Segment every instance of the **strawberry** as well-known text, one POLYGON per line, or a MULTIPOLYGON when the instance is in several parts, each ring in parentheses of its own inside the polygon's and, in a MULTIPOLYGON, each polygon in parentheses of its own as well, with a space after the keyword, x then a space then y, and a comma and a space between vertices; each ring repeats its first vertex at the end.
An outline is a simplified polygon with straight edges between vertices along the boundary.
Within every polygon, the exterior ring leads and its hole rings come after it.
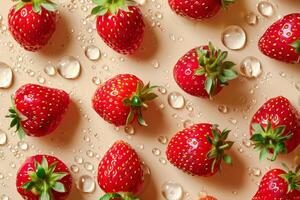
POLYGON ((143 40, 144 36, 145 23, 144 22, 143 17, 139 8, 135 6, 137 4, 131 0, 119 0, 115 1, 107 0, 93 0, 93 2, 98 5, 92 10, 92 14, 97 16, 97 20, 96 25, 98 33, 105 43, 111 48, 117 52, 123 54, 133 54, 140 46, 143 40))
POLYGON ((214 175, 220 168, 221 161, 224 160, 226 163, 231 164, 232 160, 230 156, 224 153, 232 147, 233 143, 232 141, 226 141, 230 131, 225 129, 221 132, 217 127, 217 125, 213 125, 206 123, 201 124, 197 124, 183 130, 174 135, 168 144, 166 154, 168 159, 173 165, 182 170, 192 175, 202 176, 206 177, 214 175))
POLYGON ((288 63, 293 63, 295 64, 300 63, 300 13, 294 13, 285 16, 271 25, 263 35, 259 41, 258 46, 261 52, 267 56, 280 61, 288 63))
POLYGON ((287 171, 280 169, 272 169, 265 174, 262 179, 260 183, 258 191, 252 199, 253 200, 300 200, 300 167, 296 168, 296 172, 290 171, 284 164, 284 168, 287 168, 287 171))
POLYGON ((231 4, 235 2, 235 0, 183 0, 168 0, 170 6, 173 11, 178 14, 182 16, 187 16, 193 19, 200 20, 202 20, 210 18, 216 15, 220 9, 222 7, 226 9, 231 4))
POLYGON ((210 196, 204 196, 206 197, 202 197, 198 200, 218 200, 214 197, 210 196))
POLYGON ((111 199, 116 200, 139 200, 132 195, 136 195, 140 192, 144 182, 144 177, 141 162, 135 150, 128 144, 123 141, 116 141, 113 145, 106 153, 102 159, 99 165, 98 170, 98 183, 102 190, 106 193, 100 200, 107 200, 111 199))
POLYGON ((25 49, 29 51, 35 51, 39 50, 48 43, 52 35, 55 31, 56 27, 56 4, 55 4, 48 0, 14 0, 19 1, 10 11, 8 15, 8 23, 9 29, 12 35, 17 42, 25 49))
POLYGON ((107 81, 97 89, 92 100, 93 107, 96 112, 105 120, 110 123, 114 124, 116 126, 120 126, 127 125, 133 122, 137 116, 138 123, 143 126, 147 126, 147 125, 142 116, 142 110, 149 106, 145 103, 154 99, 158 96, 150 91, 156 86, 150 86, 150 84, 144 85, 142 81, 134 75, 128 74, 121 74, 114 77, 107 81))
POLYGON ((33 84, 26 84, 18 89, 15 94, 12 98, 12 106, 9 110, 9 115, 5 117, 13 118, 10 125, 11 128, 15 126, 19 136, 21 140, 24 138, 25 134, 37 137, 44 136, 54 131, 58 126, 67 110, 70 101, 69 96, 65 91, 41 86, 33 84))
POLYGON ((47 155, 34 155, 36 156, 29 157, 24 163, 19 170, 17 174, 16 186, 18 191, 23 198, 29 200, 65 200, 69 194, 72 186, 72 178, 69 170, 65 164, 62 161, 55 157, 47 155))
POLYGON ((273 162, 280 153, 288 153, 292 151, 299 145, 300 141, 300 122, 298 117, 296 111, 291 104, 285 97, 280 96, 271 99, 266 102, 262 106, 254 115, 251 122, 250 127, 251 140, 253 141, 256 149, 260 150, 260 160, 261 160, 267 157, 269 153, 273 155, 270 158, 273 162))
POLYGON ((235 79, 237 76, 237 72, 232 69, 234 63, 225 60, 228 54, 228 52, 215 49, 211 42, 209 45, 199 47, 191 50, 178 60, 173 72, 175 80, 180 87, 186 92, 194 96, 202 97, 204 98, 211 97, 217 94, 221 91, 223 86, 228 85, 228 81, 235 79))

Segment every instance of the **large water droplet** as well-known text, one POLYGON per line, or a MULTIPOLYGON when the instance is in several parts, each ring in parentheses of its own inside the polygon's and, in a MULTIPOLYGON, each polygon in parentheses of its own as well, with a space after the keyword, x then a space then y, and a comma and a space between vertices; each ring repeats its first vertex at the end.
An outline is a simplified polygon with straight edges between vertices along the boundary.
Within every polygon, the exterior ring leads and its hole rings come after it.
POLYGON ((0 130, 0 145, 5 145, 7 141, 7 137, 6 133, 5 133, 0 130))
POLYGON ((80 74, 81 68, 80 62, 74 57, 70 56, 65 56, 59 61, 57 69, 58 69, 59 74, 63 77, 67 79, 73 79, 77 78, 80 74))
POLYGON ((12 84, 13 77, 13 73, 11 69, 6 63, 0 62, 0 88, 9 88, 12 84))
POLYGON ((270 17, 274 15, 274 8, 273 4, 267 1, 262 1, 258 3, 257 7, 258 11, 262 16, 266 17, 270 17))
POLYGON ((239 26, 235 25, 231 25, 224 29, 222 33, 222 41, 224 45, 228 48, 233 50, 237 50, 241 49, 245 46, 246 42, 246 34, 244 30, 239 26))
POLYGON ((182 186, 177 183, 176 183, 169 181, 162 185, 161 191, 163 196, 166 200, 181 200, 183 197, 183 190, 182 186))
POLYGON ((247 57, 241 62, 240 69, 241 75, 246 77, 249 78, 255 78, 260 76, 262 72, 261 64, 259 60, 256 57, 250 56, 248 57, 247 57))
POLYGON ((98 60, 101 56, 101 53, 99 48, 93 45, 86 47, 85 52, 86 57, 91 60, 94 61, 98 60))
POLYGON ((185 103, 185 99, 180 93, 176 92, 171 92, 168 96, 168 102, 171 107, 175 109, 182 109, 184 107, 185 103))
POLYGON ((80 177, 78 182, 77 187, 81 192, 86 193, 93 193, 95 190, 95 183, 94 179, 90 176, 88 175, 84 175, 80 177))

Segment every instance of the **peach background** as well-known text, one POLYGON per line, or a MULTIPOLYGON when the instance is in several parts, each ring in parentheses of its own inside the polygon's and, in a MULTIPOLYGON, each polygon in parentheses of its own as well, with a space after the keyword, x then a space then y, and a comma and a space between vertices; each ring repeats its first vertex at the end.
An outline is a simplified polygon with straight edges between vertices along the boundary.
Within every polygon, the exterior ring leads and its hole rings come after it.
MULTIPOLYGON (((104 44, 95 31, 88 33, 88 29, 94 24, 89 21, 84 25, 83 20, 89 13, 84 11, 83 5, 92 5, 84 0, 72 0, 77 7, 74 12, 67 11, 70 0, 59 0, 61 17, 58 23, 58 28, 49 45, 39 53, 33 53, 27 52, 20 48, 7 31, 0 34, 0 60, 16 68, 21 67, 14 73, 15 79, 13 86, 9 89, 0 91, 0 107, 1 111, 0 120, 0 129, 8 134, 8 143, 4 146, 0 146, 0 154, 1 158, 0 171, 6 177, 0 181, 0 195, 5 194, 14 200, 20 199, 15 189, 15 175, 19 166, 27 156, 38 153, 45 153, 57 155, 70 166, 75 163, 73 158, 77 155, 94 164, 95 170, 99 162, 96 158, 89 158, 85 152, 90 149, 102 156, 111 144, 120 138, 127 141, 136 148, 141 157, 151 169, 151 176, 140 199, 146 200, 163 199, 160 193, 160 187, 166 181, 170 180, 180 183, 192 199, 196 200, 200 192, 204 190, 222 200, 242 200, 251 199, 257 188, 257 184, 261 177, 248 176, 248 167, 259 167, 264 173, 268 167, 280 166, 281 160, 293 166, 299 161, 295 156, 300 153, 300 148, 287 156, 283 156, 275 163, 268 162, 258 163, 258 153, 253 150, 242 145, 242 140, 248 137, 248 129, 249 119, 258 107, 268 98, 279 95, 285 95, 300 110, 299 94, 294 85, 299 80, 300 66, 284 64, 267 58, 260 53, 256 47, 258 38, 271 23, 280 16, 300 10, 300 2, 293 0, 275 0, 271 1, 276 5, 276 16, 268 19, 260 17, 258 26, 250 26, 245 23, 244 16, 248 11, 256 11, 257 0, 241 0, 230 8, 228 12, 221 12, 213 19, 203 22, 198 22, 179 17, 170 11, 166 0, 148 0, 147 4, 142 7, 144 13, 147 17, 147 29, 145 41, 140 51, 134 56, 121 56, 111 50, 104 44), (183 93, 173 80, 172 69, 178 58, 191 48, 212 41, 216 46, 225 49, 220 40, 221 30, 228 25, 241 25, 247 31, 248 41, 246 47, 239 51, 229 51, 231 60, 239 64, 243 58, 250 55, 258 57, 262 62, 264 73, 260 78, 253 80, 242 78, 232 82, 223 92, 212 101, 202 100, 183 93), (119 73, 132 73, 153 84, 166 86, 168 92, 177 91, 181 92, 189 102, 193 104, 194 109, 191 113, 187 109, 175 110, 169 107, 167 103, 167 95, 162 94, 145 114, 147 120, 150 126, 146 128, 137 127, 135 136, 127 136, 122 128, 118 131, 98 117, 91 107, 90 99, 97 86, 92 83, 92 77, 96 75, 103 80, 119 73), (189 119, 195 122, 210 122, 220 124, 221 128, 229 128, 233 130, 231 137, 236 143, 231 153, 234 158, 234 167, 224 166, 223 173, 211 178, 204 178, 192 177, 181 172, 169 164, 164 165, 159 162, 159 157, 165 157, 164 153, 166 146, 159 143, 157 139, 159 135, 170 137, 182 128, 183 119, 189 119), (39 75, 47 79, 45 85, 60 88, 72 93, 73 102, 67 115, 58 130, 50 136, 41 139, 27 137, 26 142, 31 145, 28 151, 18 150, 24 155, 20 158, 15 158, 11 150, 17 146, 18 138, 13 132, 8 130, 9 121, 4 116, 10 103, 10 95, 23 84, 31 82, 36 83, 39 75), (77 80, 66 80, 57 75, 51 78, 44 73, 43 68, 49 62, 56 63, 64 55, 72 55, 78 57, 82 65, 82 74, 77 80), (93 37, 93 44, 97 45, 104 54, 100 60, 96 62, 89 61, 84 54, 84 48, 93 37), (227 114, 219 114, 217 107, 223 104, 227 105, 231 111, 227 114), (151 153, 154 146, 162 150, 161 156, 157 157, 151 153), (161 27, 151 27, 151 17, 160 23, 161 27), (23 69, 29 69, 35 71, 36 75, 32 77, 25 73, 23 69), (163 13, 163 18, 159 19, 154 16, 157 11, 163 13), (85 134, 91 138, 90 144, 83 140, 85 134), (153 64, 157 60, 160 64, 159 69, 154 69, 153 64), (238 120, 236 125, 229 122, 232 118, 238 120), (109 72, 103 69, 104 64, 109 66, 109 72), (171 40, 170 34, 174 34, 176 41, 171 40), (79 41, 78 37, 84 36, 85 41, 79 41), (144 150, 139 149, 137 145, 144 145, 144 150), (237 148, 242 148, 244 152, 240 153, 237 148), (286 73, 284 77, 280 76, 281 72, 286 73), (157 3, 161 5, 160 9, 156 7, 157 3), (173 118, 174 114, 178 114, 178 118, 173 118), (84 131, 90 129, 91 133, 84 131), (16 164, 15 168, 10 166, 16 164)), ((79 192, 74 185, 70 200, 98 199, 101 193, 99 188, 91 195, 86 195, 79 192)), ((13 3, 6 1, 1 4, 0 15, 4 17, 3 24, 7 24, 7 13, 13 3)), ((80 172, 73 175, 75 183, 80 175, 87 174, 94 175, 80 166, 80 172)))

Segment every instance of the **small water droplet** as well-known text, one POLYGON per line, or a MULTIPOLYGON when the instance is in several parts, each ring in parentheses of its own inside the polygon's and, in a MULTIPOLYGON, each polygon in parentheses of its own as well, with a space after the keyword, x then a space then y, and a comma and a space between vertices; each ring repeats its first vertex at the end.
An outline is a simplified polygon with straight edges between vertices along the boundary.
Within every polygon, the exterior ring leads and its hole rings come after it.
POLYGON ((76 165, 71 165, 71 167, 70 168, 73 173, 78 173, 79 171, 79 167, 76 165))
POLYGON ((254 13, 252 12, 248 12, 250 13, 247 13, 245 17, 247 24, 252 25, 256 25, 258 22, 258 16, 254 13))
POLYGON ((185 99, 180 93, 176 92, 171 92, 168 96, 168 102, 171 107, 175 109, 182 109, 184 107, 185 103, 185 99))
POLYGON ((158 91, 162 94, 166 94, 167 93, 167 89, 165 87, 161 86, 159 88, 158 86, 158 91))
POLYGON ((240 68, 241 75, 248 78, 256 78, 260 76, 262 72, 262 69, 260 61, 255 57, 251 56, 248 56, 250 57, 246 57, 241 63, 240 68))
POLYGON ((75 155, 74 161, 78 164, 82 164, 83 162, 84 161, 82 157, 76 156, 75 155))
POLYGON ((86 155, 91 158, 94 157, 94 152, 90 150, 87 150, 86 155))
POLYGON ((56 73, 56 69, 53 65, 49 64, 45 66, 44 71, 47 75, 52 76, 54 76, 56 73))
POLYGON ((186 128, 187 128, 193 125, 193 122, 190 120, 185 120, 183 123, 183 127, 186 128))
POLYGON ((145 0, 133 0, 140 5, 145 5, 147 1, 145 0))
POLYGON ((26 151, 27 151, 29 146, 26 142, 22 141, 21 141, 17 143, 19 144, 18 145, 21 150, 26 151))
POLYGON ((253 175, 257 177, 261 176, 261 170, 258 168, 254 168, 251 170, 253 175))
POLYGON ((252 146, 252 144, 251 140, 245 139, 243 139, 242 142, 243 145, 248 148, 252 146))
POLYGON ((237 124, 237 120, 234 118, 230 118, 229 121, 231 124, 236 125, 237 124))
POLYGON ((58 69, 59 74, 63 77, 67 79, 73 79, 77 78, 80 74, 81 68, 80 62, 74 57, 70 56, 65 56, 59 61, 57 69, 58 69))
POLYGON ((258 3, 257 7, 258 11, 262 16, 266 17, 270 17, 274 15, 274 8, 273 4, 267 1, 262 1, 258 3))
POLYGON ((9 197, 7 195, 3 194, 2 196, 1 194, 1 200, 9 200, 9 197))
POLYGON ((160 136, 159 135, 158 140, 161 144, 166 144, 168 142, 168 138, 165 136, 160 136))
POLYGON ((153 148, 152 151, 153 155, 158 156, 162 153, 161 152, 158 148, 153 148))
POLYGON ((186 109, 190 112, 192 112, 194 109, 192 102, 187 102, 186 105, 186 109))
POLYGON ((46 80, 45 79, 44 77, 40 76, 39 77, 38 75, 37 80, 40 84, 44 84, 46 80))
POLYGON ((0 88, 9 88, 12 84, 13 78, 13 74, 12 70, 6 63, 0 62, 0 88))
POLYGON ((7 142, 7 137, 6 133, 5 133, 0 130, 0 145, 5 145, 7 142))
POLYGON ((245 46, 246 42, 246 34, 244 30, 239 26, 235 25, 231 25, 224 29, 222 33, 222 41, 224 45, 228 48, 232 50, 237 50, 241 49, 245 46))
POLYGON ((157 61, 153 61, 152 64, 155 69, 158 69, 160 66, 159 62, 157 61))
POLYGON ((89 171, 91 171, 95 168, 94 167, 90 162, 85 162, 84 164, 84 168, 89 171))
POLYGON ((221 113, 225 114, 228 113, 229 110, 227 106, 225 105, 219 105, 218 107, 218 111, 221 113))
POLYGON ((167 162, 165 158, 161 157, 160 159, 159 157, 159 162, 164 165, 168 163, 167 162))
POLYGON ((166 200, 181 200, 183 197, 183 189, 181 185, 177 183, 171 181, 167 181, 169 182, 164 183, 161 188, 161 192, 163 196, 166 200))
POLYGON ((0 180, 4 179, 4 174, 0 173, 0 180))
POLYGON ((134 135, 135 133, 135 128, 133 126, 129 125, 128 125, 124 127, 125 134, 126 133, 130 135, 134 135))
POLYGON ((94 179, 90 176, 88 175, 84 175, 80 177, 78 182, 77 187, 81 192, 86 193, 93 193, 95 190, 95 183, 94 179))
POLYGON ((295 87, 300 93, 300 82, 299 81, 295 83, 295 87))
POLYGON ((279 72, 279 75, 283 78, 287 77, 286 76, 286 73, 282 72, 279 72))
POLYGON ((155 15, 158 19, 162 19, 163 18, 163 14, 160 12, 156 12, 155 15))
POLYGON ((100 49, 97 47, 93 45, 89 45, 91 46, 86 47, 85 52, 86 57, 91 60, 94 61, 98 60, 99 58, 100 60, 101 54, 100 49))
POLYGON ((151 171, 149 167, 144 163, 142 163, 142 168, 145 176, 146 175, 151 175, 151 171))
POLYGON ((92 78, 92 82, 96 85, 102 84, 101 83, 101 79, 99 77, 95 76, 92 78))

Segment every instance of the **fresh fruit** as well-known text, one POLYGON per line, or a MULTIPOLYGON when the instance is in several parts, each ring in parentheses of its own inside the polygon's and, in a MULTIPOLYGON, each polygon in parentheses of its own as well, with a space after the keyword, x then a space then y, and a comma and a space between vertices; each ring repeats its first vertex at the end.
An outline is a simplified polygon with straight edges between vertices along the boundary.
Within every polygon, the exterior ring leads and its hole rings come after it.
POLYGON ((254 142, 255 148, 260 151, 260 160, 264 159, 270 154, 272 155, 270 160, 274 161, 279 154, 284 153, 288 153, 292 151, 299 145, 300 141, 300 121, 295 110, 289 101, 289 100, 282 96, 278 96, 269 100, 265 103, 262 106, 254 115, 251 122, 250 127, 251 140, 254 142))
POLYGON ((98 183, 102 190, 106 193, 100 200, 117 200, 136 200, 139 199, 133 196, 137 195, 141 191, 144 181, 144 177, 141 162, 135 150, 131 148, 129 144, 128 144, 123 141, 116 141, 113 145, 107 152, 102 159, 99 165, 98 170, 98 183))
POLYGON ((300 166, 297 168, 295 172, 291 171, 284 165, 285 168, 287 168, 287 171, 280 169, 272 169, 265 174, 262 179, 260 183, 259 188, 252 200, 299 200, 300 198, 300 166))
POLYGON ((276 22, 268 28, 259 41, 258 46, 261 52, 267 56, 272 58, 283 62, 296 64, 300 62, 300 13, 294 13, 285 16, 276 22))
POLYGON ((168 159, 173 165, 182 170, 192 175, 204 176, 205 177, 214 175, 218 171, 220 170, 221 161, 224 160, 226 163, 231 164, 233 159, 228 155, 224 153, 232 147, 233 143, 232 141, 227 141, 227 138, 230 131, 225 129, 221 132, 217 127, 217 125, 212 125, 207 123, 203 123, 194 125, 179 132, 172 138, 168 145, 166 153, 168 159))
POLYGON ((8 23, 9 29, 12 35, 17 42, 25 49, 29 51, 35 51, 39 50, 46 45, 55 31, 56 27, 56 4, 55 4, 49 0, 14 0, 15 2, 18 1, 18 3, 14 6, 13 6, 8 15, 8 23))
POLYGON ((211 97, 217 94, 221 91, 223 86, 228 85, 228 81, 235 79, 237 76, 237 72, 233 70, 234 63, 226 60, 228 53, 227 51, 222 52, 220 49, 218 51, 210 42, 209 45, 199 47, 191 50, 178 60, 173 72, 175 80, 180 87, 186 92, 194 96, 202 97, 204 98, 211 97))
POLYGON ((25 135, 33 136, 37 137, 44 136, 52 132, 57 128, 68 108, 70 101, 69 95, 65 91, 41 86, 34 84, 26 84, 18 89, 15 94, 12 98, 12 106, 9 110, 9 115, 5 117, 13 118, 11 122, 10 127, 16 127, 16 131, 21 139, 23 139, 25 135))
POLYGON ((147 126, 147 125, 142 116, 142 110, 147 108, 149 106, 145 103, 154 99, 158 96, 151 91, 155 87, 148 84, 144 86, 142 81, 134 75, 128 74, 121 74, 114 77, 107 81, 97 89, 92 100, 93 107, 96 112, 105 120, 110 123, 114 124, 116 126, 120 126, 127 125, 134 122, 135 119, 137 118, 139 124, 143 126, 147 126))
POLYGON ((114 50, 122 54, 133 54, 140 46, 142 42, 144 37, 144 33, 145 25, 140 9, 137 7, 135 2, 131 0, 118 0, 114 1, 108 0, 92 0, 97 6, 92 10, 92 14, 97 16, 97 20, 96 25, 98 33, 106 44, 114 50))
POLYGON ((47 155, 34 155, 36 156, 29 157, 24 163, 19 170, 17 174, 16 186, 18 191, 23 198, 27 200, 65 200, 69 194, 72 186, 72 178, 69 170, 65 164, 62 161, 55 157, 47 155))
POLYGON ((184 0, 168 0, 170 6, 173 11, 182 16, 187 16, 193 19, 200 20, 202 20, 210 18, 216 15, 220 9, 220 8, 224 8, 227 9, 227 7, 231 4, 235 2, 235 0, 184 0))
POLYGON ((202 197, 198 200, 218 200, 214 197, 210 196, 204 196, 206 197, 202 197))

